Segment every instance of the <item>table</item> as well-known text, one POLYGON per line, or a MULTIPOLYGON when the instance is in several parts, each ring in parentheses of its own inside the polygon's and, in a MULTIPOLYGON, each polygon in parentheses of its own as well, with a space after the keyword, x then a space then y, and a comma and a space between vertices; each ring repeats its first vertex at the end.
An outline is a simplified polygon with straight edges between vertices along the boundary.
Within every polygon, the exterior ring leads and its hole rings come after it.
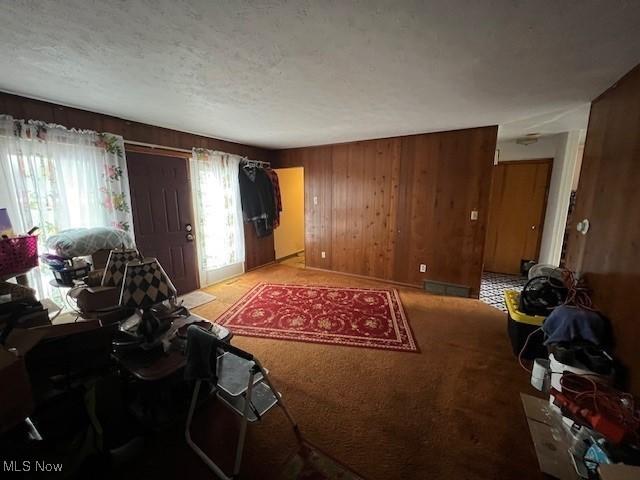
MULTIPOLYGON (((171 350, 165 353, 159 348, 148 351, 138 349, 131 351, 113 354, 114 359, 127 371, 136 378, 143 381, 159 381, 172 375, 181 369, 186 366, 186 357, 183 351, 177 350, 171 350)), ((183 325, 199 321, 209 321, 199 316, 191 313, 189 317, 177 319, 173 322, 172 326, 167 335, 171 335, 183 325)), ((233 335, 228 329, 215 323, 213 328, 217 328, 220 332, 218 335, 222 341, 229 343, 233 335)))
POLYGON ((29 284, 27 275, 34 267, 31 267, 15 272, 0 275, 0 281, 5 281, 15 277, 18 284, 24 286, 29 287, 29 284))
MULTIPOLYGON (((152 350, 146 351, 140 348, 125 352, 115 352, 111 355, 123 371, 136 381, 132 384, 127 383, 125 390, 125 395, 130 401, 129 409, 140 424, 153 431, 161 431, 180 420, 188 407, 188 401, 191 390, 183 378, 181 373, 187 362, 184 350, 174 348, 165 353, 162 348, 158 347, 152 350)), ((191 314, 190 316, 176 319, 165 336, 170 337, 181 327, 187 324, 199 321, 209 321, 197 315, 191 314)), ((214 324, 220 331, 219 338, 225 342, 230 342, 233 335, 227 328, 214 324)))

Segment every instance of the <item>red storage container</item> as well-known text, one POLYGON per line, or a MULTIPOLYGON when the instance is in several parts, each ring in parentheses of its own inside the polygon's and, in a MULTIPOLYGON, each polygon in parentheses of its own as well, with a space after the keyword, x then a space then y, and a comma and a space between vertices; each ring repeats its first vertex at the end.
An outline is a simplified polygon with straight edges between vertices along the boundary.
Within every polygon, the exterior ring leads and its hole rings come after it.
POLYGON ((0 239, 0 275, 5 276, 14 273, 21 273, 38 266, 38 236, 29 235, 4 239, 0 239))

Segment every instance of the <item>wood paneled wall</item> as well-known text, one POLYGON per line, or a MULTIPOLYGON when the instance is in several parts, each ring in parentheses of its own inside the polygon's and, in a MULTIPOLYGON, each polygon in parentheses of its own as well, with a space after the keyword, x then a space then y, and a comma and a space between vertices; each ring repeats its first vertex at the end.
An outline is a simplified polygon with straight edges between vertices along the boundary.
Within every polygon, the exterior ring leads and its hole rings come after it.
MULTIPOLYGON (((0 91, 0 114, 7 114, 20 119, 30 119, 59 124, 68 128, 88 129, 120 135, 126 140, 177 148, 188 149, 195 147, 212 149, 245 156, 256 160, 271 161, 275 151, 164 128, 88 111, 59 105, 6 93, 0 91)), ((252 228, 245 228, 245 235, 247 262, 247 269, 252 269, 275 260, 275 253, 272 235, 261 239, 257 238, 252 228)))
POLYGON ((245 249, 245 270, 249 271, 274 262, 275 258, 274 238, 273 234, 262 238, 258 238, 255 232, 255 226, 251 223, 244 223, 245 249))
POLYGON ((277 151, 273 164, 279 167, 303 166, 305 170, 305 245, 307 266, 419 285, 425 278, 471 286, 473 296, 478 296, 479 290, 491 178, 497 131, 497 126, 480 128, 277 151), (479 210, 478 220, 470 220, 471 210, 479 210), (427 263, 427 273, 419 273, 420 263, 427 263))
POLYGON ((592 103, 574 214, 575 223, 585 218, 589 219, 590 229, 585 236, 572 229, 568 240, 567 267, 583 273, 593 292, 592 297, 595 304, 612 322, 616 354, 629 370, 629 387, 636 396, 640 396, 640 321, 638 313, 638 301, 640 290, 640 64, 592 103))
MULTIPOLYGON (((122 136, 126 140, 160 145, 175 148, 190 149, 194 147, 207 148, 250 157, 257 160, 270 161, 274 152, 270 150, 188 133, 141 123, 107 115, 59 105, 10 94, 0 91, 0 114, 7 114, 20 119, 31 119, 54 123, 70 128, 90 129, 100 132, 107 132, 122 136)), ((166 113, 171 116, 171 111, 166 113)))

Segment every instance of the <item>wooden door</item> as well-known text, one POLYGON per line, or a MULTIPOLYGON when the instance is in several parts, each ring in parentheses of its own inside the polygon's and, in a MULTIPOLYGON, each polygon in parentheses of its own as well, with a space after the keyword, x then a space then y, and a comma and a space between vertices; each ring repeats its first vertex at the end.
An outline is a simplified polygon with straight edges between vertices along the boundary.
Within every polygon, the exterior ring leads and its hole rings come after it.
POLYGON ((195 241, 188 239, 187 225, 192 225, 192 235, 196 235, 191 193, 191 186, 187 159, 164 154, 144 153, 127 151, 127 160, 136 243, 143 256, 157 258, 181 295, 199 288, 195 241))
POLYGON ((493 168, 493 179, 484 261, 484 271, 512 274, 519 273, 522 260, 538 260, 547 200, 549 184, 552 168, 552 159, 542 159, 538 160, 502 162, 493 168))

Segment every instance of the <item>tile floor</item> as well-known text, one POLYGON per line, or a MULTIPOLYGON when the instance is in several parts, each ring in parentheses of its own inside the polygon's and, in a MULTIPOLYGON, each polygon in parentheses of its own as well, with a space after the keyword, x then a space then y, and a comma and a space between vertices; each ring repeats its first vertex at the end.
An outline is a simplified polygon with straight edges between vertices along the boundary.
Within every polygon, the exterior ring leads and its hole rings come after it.
POLYGON ((503 294, 505 290, 509 289, 521 291, 527 281, 526 277, 522 277, 517 275, 510 275, 488 272, 483 272, 480 290, 480 300, 485 303, 505 312, 507 311, 504 302, 504 298, 503 294))

